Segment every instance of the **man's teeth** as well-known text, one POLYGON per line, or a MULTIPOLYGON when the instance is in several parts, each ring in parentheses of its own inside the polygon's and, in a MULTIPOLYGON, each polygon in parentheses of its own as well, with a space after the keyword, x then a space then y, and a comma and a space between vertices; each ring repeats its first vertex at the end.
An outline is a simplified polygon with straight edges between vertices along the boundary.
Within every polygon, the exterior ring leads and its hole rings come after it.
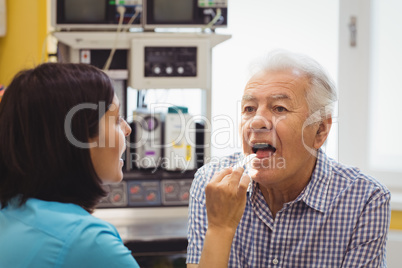
POLYGON ((271 145, 267 143, 257 143, 253 145, 252 148, 253 153, 255 153, 259 150, 261 149, 262 150, 266 150, 268 149, 273 151, 274 153, 276 150, 276 148, 271 145))

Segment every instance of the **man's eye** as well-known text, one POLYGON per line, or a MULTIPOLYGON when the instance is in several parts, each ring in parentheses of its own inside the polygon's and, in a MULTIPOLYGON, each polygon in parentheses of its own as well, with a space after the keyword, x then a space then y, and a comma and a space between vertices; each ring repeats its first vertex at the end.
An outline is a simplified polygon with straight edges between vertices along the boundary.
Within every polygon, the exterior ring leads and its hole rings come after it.
POLYGON ((279 113, 287 112, 288 111, 285 107, 281 106, 276 106, 274 110, 279 113))
POLYGON ((246 106, 245 108, 244 106, 244 112, 246 113, 250 113, 255 111, 255 108, 250 106, 246 106))

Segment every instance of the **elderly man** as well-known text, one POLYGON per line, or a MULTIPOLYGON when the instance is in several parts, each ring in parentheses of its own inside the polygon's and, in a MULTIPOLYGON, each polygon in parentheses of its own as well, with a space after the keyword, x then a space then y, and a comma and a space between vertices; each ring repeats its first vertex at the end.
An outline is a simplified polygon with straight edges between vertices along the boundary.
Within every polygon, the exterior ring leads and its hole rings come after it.
POLYGON ((196 173, 190 193, 187 267, 288 267, 292 268, 299 267, 386 267, 385 248, 390 219, 390 191, 374 179, 362 173, 359 169, 343 165, 328 157, 321 148, 328 136, 332 123, 332 114, 336 96, 334 85, 319 64, 311 58, 301 55, 278 51, 270 54, 260 70, 247 82, 242 99, 241 133, 243 141, 243 152, 226 157, 219 163, 207 164, 196 173), (232 168, 240 160, 251 153, 256 155, 247 166, 245 173, 242 167, 232 168))

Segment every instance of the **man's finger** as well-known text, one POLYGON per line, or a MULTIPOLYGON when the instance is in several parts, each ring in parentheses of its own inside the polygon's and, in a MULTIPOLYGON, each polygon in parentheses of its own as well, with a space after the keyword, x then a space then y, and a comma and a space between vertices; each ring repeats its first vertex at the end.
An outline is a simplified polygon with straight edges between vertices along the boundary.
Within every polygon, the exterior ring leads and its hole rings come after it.
POLYGON ((243 174, 240 181, 238 185, 238 194, 241 196, 243 196, 247 191, 249 185, 251 181, 251 178, 249 174, 245 173, 243 173, 243 174))
POLYGON ((233 168, 229 167, 227 168, 226 168, 215 173, 210 182, 219 182, 226 176, 232 173, 232 169, 233 168))
POLYGON ((244 171, 244 169, 243 167, 239 167, 235 169, 234 168, 230 175, 226 175, 222 180, 227 180, 229 184, 236 185, 236 187, 239 183, 242 175, 244 171))

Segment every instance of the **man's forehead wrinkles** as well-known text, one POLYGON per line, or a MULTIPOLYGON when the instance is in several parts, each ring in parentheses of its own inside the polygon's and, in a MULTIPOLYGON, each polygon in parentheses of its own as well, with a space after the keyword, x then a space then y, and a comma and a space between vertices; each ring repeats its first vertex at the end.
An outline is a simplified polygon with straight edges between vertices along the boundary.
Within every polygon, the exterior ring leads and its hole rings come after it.
POLYGON ((293 87, 294 87, 297 82, 297 81, 295 78, 294 80, 286 81, 254 81, 247 83, 245 89, 264 89, 267 87, 275 88, 276 87, 281 88, 285 88, 289 89, 293 87))

